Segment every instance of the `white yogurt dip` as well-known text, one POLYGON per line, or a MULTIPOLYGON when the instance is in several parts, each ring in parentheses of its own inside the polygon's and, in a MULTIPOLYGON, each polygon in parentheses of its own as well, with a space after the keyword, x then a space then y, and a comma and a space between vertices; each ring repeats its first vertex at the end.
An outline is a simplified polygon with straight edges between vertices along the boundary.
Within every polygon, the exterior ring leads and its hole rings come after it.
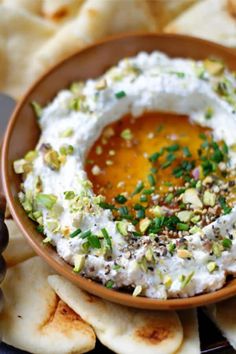
MULTIPOLYGON (((211 128, 215 141, 224 141, 229 148, 227 163, 222 162, 233 174, 236 162, 236 154, 234 150, 236 127, 236 97, 234 91, 236 81, 234 75, 224 68, 222 63, 213 61, 203 62, 184 59, 172 59, 159 52, 149 54, 141 52, 135 57, 122 60, 100 78, 75 85, 70 89, 60 91, 55 99, 42 110, 38 107, 39 120, 41 135, 36 149, 14 164, 17 173, 24 173, 23 188, 19 195, 22 205, 31 218, 39 223, 48 241, 55 246, 59 255, 67 262, 75 266, 74 270, 85 276, 99 281, 108 287, 134 289, 134 294, 155 298, 187 297, 204 292, 210 292, 223 287, 227 274, 236 274, 236 208, 233 203, 210 224, 202 228, 197 227, 185 236, 186 244, 182 245, 178 238, 170 239, 160 231, 157 235, 143 233, 141 237, 134 237, 135 226, 129 221, 115 221, 112 211, 101 207, 104 197, 95 195, 84 168, 85 160, 89 150, 107 125, 120 119, 128 113, 137 118, 146 111, 160 111, 188 115, 190 120, 203 126, 211 128), (206 118, 210 110, 211 117, 206 118)), ((198 207, 190 202, 183 193, 190 210, 194 213, 198 207)), ((204 204, 197 187, 193 188, 202 204, 204 204)))

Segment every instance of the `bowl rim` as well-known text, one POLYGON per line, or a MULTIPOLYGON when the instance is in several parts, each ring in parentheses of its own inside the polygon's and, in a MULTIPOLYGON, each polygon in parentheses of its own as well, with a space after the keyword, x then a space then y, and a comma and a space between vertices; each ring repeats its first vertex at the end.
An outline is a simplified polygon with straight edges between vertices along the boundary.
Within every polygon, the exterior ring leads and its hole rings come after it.
MULTIPOLYGON (((236 58, 236 53, 232 50, 224 46, 207 40, 186 35, 172 34, 162 34, 152 33, 136 32, 129 34, 120 34, 107 37, 83 48, 55 65, 48 70, 35 81, 26 92, 19 101, 10 119, 5 133, 2 147, 1 166, 3 188, 11 214, 28 242, 34 250, 36 254, 43 258, 54 270, 86 291, 112 302, 136 308, 162 310, 171 310, 191 308, 209 304, 215 302, 228 298, 236 294, 236 282, 213 292, 206 293, 185 298, 172 298, 164 300, 142 297, 135 297, 128 293, 124 293, 117 290, 108 289, 103 285, 73 272, 71 267, 63 260, 60 263, 48 254, 45 253, 45 248, 39 247, 26 230, 22 222, 20 217, 17 213, 14 206, 15 200, 10 188, 11 183, 8 174, 8 154, 10 138, 17 120, 18 114, 26 102, 28 98, 34 91, 41 82, 53 72, 59 70, 63 63, 69 61, 76 57, 81 53, 101 45, 125 38, 149 37, 164 38, 178 38, 182 40, 190 40, 194 43, 203 43, 220 50, 236 58)), ((57 254, 56 250, 54 249, 55 254, 57 254)))

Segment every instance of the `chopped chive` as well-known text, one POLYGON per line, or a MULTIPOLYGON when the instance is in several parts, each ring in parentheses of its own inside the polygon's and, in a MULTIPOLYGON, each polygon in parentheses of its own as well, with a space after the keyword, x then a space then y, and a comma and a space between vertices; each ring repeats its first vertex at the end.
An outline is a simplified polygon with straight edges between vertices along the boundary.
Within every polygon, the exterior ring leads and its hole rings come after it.
POLYGON ((162 154, 159 152, 154 152, 153 154, 149 156, 149 161, 153 163, 155 163, 162 154))
POLYGON ((156 174, 158 170, 156 167, 152 167, 151 169, 150 167, 150 172, 154 174, 156 174))
POLYGON ((133 218, 132 215, 129 214, 129 211, 127 207, 125 206, 123 206, 118 209, 119 211, 120 216, 125 219, 131 220, 133 218))
POLYGON ((112 248, 112 242, 111 238, 106 229, 107 228, 103 228, 102 230, 101 228, 101 231, 103 235, 106 242, 107 247, 111 250, 112 248))
POLYGON ((191 157, 192 155, 188 147, 183 147, 183 153, 184 157, 191 157))
POLYGON ((119 196, 118 194, 115 198, 115 201, 120 204, 122 204, 126 203, 127 199, 124 195, 119 194, 119 196))
POLYGON ((148 200, 147 196, 145 195, 141 195, 140 198, 140 202, 147 202, 148 200))
POLYGON ((88 236, 88 242, 90 247, 99 249, 100 247, 101 249, 101 244, 99 239, 98 236, 92 234, 88 236))
POLYGON ((39 225, 36 227, 36 231, 37 231, 42 234, 44 233, 44 229, 43 225, 39 225))
POLYGON ((173 183, 172 183, 168 181, 164 182, 164 185, 167 186, 173 186, 173 183))
POLYGON ((202 133, 200 133, 199 136, 200 139, 204 140, 208 139, 207 138, 206 134, 202 133))
POLYGON ((110 289, 113 288, 114 282, 115 281, 109 280, 106 284, 106 288, 110 289))
POLYGON ((151 195, 152 194, 154 190, 152 189, 146 189, 141 192, 146 195, 151 195))
POLYGON ((122 268, 122 266, 120 265, 116 264, 111 268, 114 270, 118 270, 122 268))
POLYGON ((91 230, 87 230, 80 233, 80 238, 84 239, 88 237, 92 234, 91 230))
POLYGON ((226 198, 222 196, 220 196, 218 200, 222 209, 224 212, 224 214, 229 214, 231 212, 232 208, 227 205, 226 202, 226 198))
POLYGON ((167 147, 166 148, 167 151, 170 152, 174 152, 179 150, 180 146, 179 144, 175 144, 171 145, 167 147))
POLYGON ((156 185, 156 181, 154 176, 151 174, 149 174, 148 177, 149 184, 153 187, 156 185))
POLYGON ((141 219, 145 218, 145 210, 143 209, 139 209, 141 210, 137 210, 136 215, 137 219, 141 219))
POLYGON ((170 202, 171 204, 172 199, 173 201, 174 195, 173 193, 169 193, 166 197, 165 199, 165 203, 169 204, 170 202))
POLYGON ((227 155, 229 151, 228 146, 225 142, 223 142, 222 149, 223 153, 227 155))
POLYGON ((229 248, 227 249, 231 248, 232 244, 232 240, 228 238, 224 238, 222 241, 222 244, 224 248, 229 248))
POLYGON ((189 225, 184 223, 177 223, 177 225, 176 225, 178 230, 183 231, 188 231, 189 229, 189 225))
POLYGON ((108 209, 112 210, 116 209, 114 205, 104 202, 100 202, 98 205, 102 208, 104 209, 108 209))
POLYGON ((137 185, 134 191, 133 191, 131 195, 133 196, 139 193, 143 190, 144 186, 143 182, 141 181, 140 180, 137 184, 137 185))
POLYGON ((115 92, 115 97, 118 99, 120 99, 126 96, 126 93, 124 91, 120 91, 116 93, 115 92))
POLYGON ((75 237, 81 233, 81 229, 79 228, 77 229, 73 232, 70 234, 70 238, 74 238, 75 237))

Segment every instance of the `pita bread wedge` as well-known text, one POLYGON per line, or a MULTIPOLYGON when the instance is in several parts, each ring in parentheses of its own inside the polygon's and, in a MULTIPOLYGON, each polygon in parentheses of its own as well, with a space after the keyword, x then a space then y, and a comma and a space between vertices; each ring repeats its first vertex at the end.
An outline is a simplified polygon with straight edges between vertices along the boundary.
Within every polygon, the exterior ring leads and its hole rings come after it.
POLYGON ((93 327, 99 340, 106 346, 117 353, 124 354, 155 354, 168 354, 176 352, 182 342, 183 336, 183 332, 181 324, 176 312, 172 311, 165 312, 157 311, 147 311, 137 310, 114 304, 96 297, 88 294, 81 290, 61 276, 53 275, 48 278, 49 283, 61 299, 93 327))
POLYGON ((211 40, 229 46, 236 47, 236 22, 235 18, 230 11, 228 4, 228 0, 203 0, 198 2, 172 22, 165 27, 164 32, 171 33, 178 33, 191 35, 211 40))
POLYGON ((198 0, 147 0, 147 4, 151 7, 150 8, 155 20, 155 28, 157 31, 161 31, 167 24, 192 5, 197 1, 200 1, 198 0))
POLYGON ((229 342, 236 351, 236 310, 235 312, 236 304, 236 297, 233 297, 233 298, 211 305, 207 307, 207 312, 212 320, 221 331, 224 336, 229 342))
POLYGON ((85 0, 59 0, 55 1, 49 0, 42 0, 42 15, 46 18, 50 20, 55 21, 59 23, 70 19, 78 15, 80 8, 80 7, 84 1, 85 0))
POLYGON ((179 311, 178 314, 180 318, 183 328, 184 335, 184 339, 182 344, 178 351, 177 350, 176 354, 201 354, 198 326, 197 312, 196 309, 189 309, 191 310, 187 310, 179 311))
POLYGON ((8 228, 9 234, 9 243, 6 249, 3 254, 3 255, 8 267, 14 266, 14 265, 23 261, 35 255, 34 252, 27 242, 19 229, 14 221, 9 219, 5 221, 6 224, 8 228))
POLYGON ((33 54, 55 33, 56 27, 52 24, 45 21, 23 10, 9 6, 0 4, 0 58, 1 56, 0 63, 0 90, 17 98, 21 95, 37 75, 33 63, 33 54))
POLYGON ((9 269, 2 286, 5 297, 5 306, 3 311, 0 316, 0 329, 4 342, 24 350, 37 354, 55 354, 83 353, 93 349, 95 345, 95 336, 91 327, 87 324, 73 311, 59 299, 47 282, 47 276, 53 272, 39 257, 34 257, 9 269))
POLYGON ((42 3, 43 0, 33 0, 35 1, 29 0, 2 0, 2 2, 3 4, 11 7, 14 9, 14 8, 22 10, 25 10, 31 14, 38 15, 42 14, 41 13, 42 3))

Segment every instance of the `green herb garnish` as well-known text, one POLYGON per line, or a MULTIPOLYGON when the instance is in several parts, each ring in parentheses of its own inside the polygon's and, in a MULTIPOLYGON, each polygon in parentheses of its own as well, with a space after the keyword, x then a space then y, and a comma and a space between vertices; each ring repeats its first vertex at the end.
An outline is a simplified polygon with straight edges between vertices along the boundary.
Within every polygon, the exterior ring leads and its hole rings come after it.
POLYGON ((126 93, 124 91, 120 91, 116 93, 115 92, 115 97, 118 99, 120 99, 126 96, 126 93))

